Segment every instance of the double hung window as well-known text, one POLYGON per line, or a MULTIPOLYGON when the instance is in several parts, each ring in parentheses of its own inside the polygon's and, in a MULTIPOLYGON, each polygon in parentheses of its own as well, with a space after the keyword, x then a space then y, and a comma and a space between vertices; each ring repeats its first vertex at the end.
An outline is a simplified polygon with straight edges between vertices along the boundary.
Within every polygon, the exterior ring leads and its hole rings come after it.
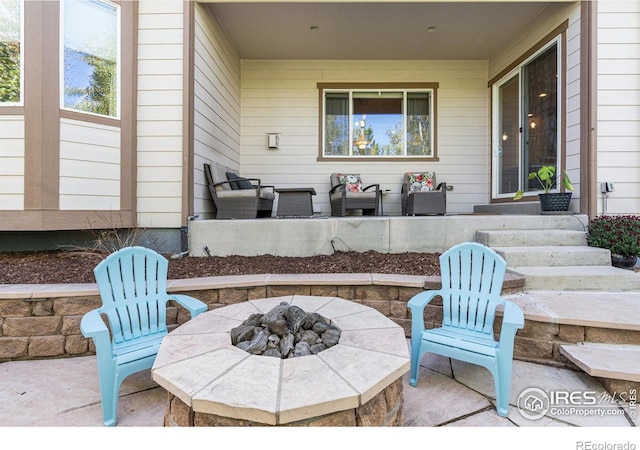
POLYGON ((435 158, 435 100, 437 84, 432 84, 428 87, 403 88, 386 86, 374 87, 368 86, 349 88, 320 85, 322 107, 322 148, 321 157, 327 158, 352 157, 392 157, 396 158, 411 157, 435 158))

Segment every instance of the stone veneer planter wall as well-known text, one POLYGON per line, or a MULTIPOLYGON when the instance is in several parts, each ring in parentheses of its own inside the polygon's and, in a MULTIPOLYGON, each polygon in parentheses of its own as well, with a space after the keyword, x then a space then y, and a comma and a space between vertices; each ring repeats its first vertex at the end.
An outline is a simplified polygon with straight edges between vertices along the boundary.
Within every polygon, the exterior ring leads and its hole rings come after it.
MULTIPOLYGON (((101 303, 96 284, 62 284, 58 285, 0 285, 0 361, 39 359, 84 356, 95 353, 93 342, 83 337, 79 327, 82 316, 90 310, 100 307, 101 303)), ((334 296, 352 300, 374 308, 400 325, 408 333, 410 329, 410 317, 406 305, 409 299, 421 290, 425 281, 437 282, 437 278, 429 281, 427 277, 366 274, 320 274, 316 275, 257 275, 199 278, 168 281, 169 293, 182 293, 199 299, 213 309, 253 299, 295 295, 334 296)), ((170 330, 187 321, 190 317, 184 309, 169 305, 167 313, 167 321, 170 330)))
MULTIPOLYGON (((318 274, 314 275, 258 275, 200 278, 169 281, 169 291, 193 296, 205 302, 212 309, 253 299, 295 295, 334 296, 355 301, 374 308, 401 326, 409 338, 411 317, 406 305, 411 297, 422 290, 439 288, 439 277, 420 277, 400 275, 360 274, 318 274)), ((96 352, 92 342, 81 335, 79 326, 82 316, 90 310, 101 306, 96 284, 65 284, 61 285, 0 285, 0 361, 58 358, 90 355, 96 352)), ((554 361, 565 364, 569 361, 559 352, 559 345, 587 340, 597 342, 616 331, 597 328, 529 320, 525 315, 525 327, 517 333, 515 344, 515 358, 554 361)), ((187 321, 190 317, 185 311, 174 306, 168 309, 168 323, 171 329, 187 321)), ((428 327, 441 321, 441 306, 435 303, 426 307, 425 320, 428 327)), ((522 290, 524 282, 507 274, 502 294, 516 293, 522 290)), ((625 343, 627 337, 620 335, 620 342, 625 343)))

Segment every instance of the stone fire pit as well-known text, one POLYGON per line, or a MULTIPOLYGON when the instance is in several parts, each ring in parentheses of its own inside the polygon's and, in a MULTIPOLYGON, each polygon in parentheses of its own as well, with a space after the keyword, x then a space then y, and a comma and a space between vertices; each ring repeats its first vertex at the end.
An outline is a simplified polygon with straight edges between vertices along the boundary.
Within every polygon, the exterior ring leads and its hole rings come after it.
POLYGON ((335 297, 290 296, 255 300, 208 311, 177 328, 165 337, 152 370, 153 379, 170 393, 164 426, 205 426, 294 425, 365 426, 402 425, 404 421, 402 376, 409 371, 410 359, 403 329, 373 308, 335 297), (283 301, 301 308, 308 313, 318 313, 342 330, 339 343, 317 354, 285 359, 252 355, 232 345, 229 332, 252 314, 264 314, 283 301))

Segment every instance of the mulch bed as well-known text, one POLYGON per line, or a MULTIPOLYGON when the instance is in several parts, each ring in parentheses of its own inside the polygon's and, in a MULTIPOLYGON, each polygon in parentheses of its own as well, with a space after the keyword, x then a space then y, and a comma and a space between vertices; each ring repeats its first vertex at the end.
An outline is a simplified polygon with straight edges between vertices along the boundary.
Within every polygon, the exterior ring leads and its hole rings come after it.
MULTIPOLYGON (((169 279, 177 279, 215 276, 257 274, 364 273, 399 274, 425 276, 439 275, 439 253, 411 253, 387 254, 370 251, 366 252, 349 251, 309 257, 281 257, 270 255, 254 256, 190 257, 175 258, 165 255, 169 261, 169 279)), ((81 251, 40 251, 38 252, 8 252, 0 253, 0 284, 37 284, 94 283, 93 269, 105 255, 81 251)))

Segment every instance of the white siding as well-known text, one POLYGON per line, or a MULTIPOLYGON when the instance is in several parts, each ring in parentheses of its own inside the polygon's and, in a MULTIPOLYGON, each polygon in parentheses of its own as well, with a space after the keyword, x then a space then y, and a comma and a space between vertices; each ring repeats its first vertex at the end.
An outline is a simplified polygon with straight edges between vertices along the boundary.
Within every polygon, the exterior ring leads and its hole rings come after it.
POLYGON ((24 122, 24 117, 20 115, 0 115, 0 210, 22 210, 24 207, 24 169, 25 165, 24 122))
POLYGON ((581 144, 580 136, 581 96, 580 90, 581 78, 580 56, 581 52, 580 44, 581 40, 581 10, 579 5, 575 5, 574 9, 569 14, 569 27, 566 33, 567 37, 566 54, 564 58, 566 65, 565 75, 566 79, 566 90, 565 94, 566 102, 566 110, 564 111, 566 148, 566 169, 574 187, 572 198, 576 203, 581 196, 580 174, 581 144))
POLYGON ((619 214, 640 214, 640 1, 599 1, 598 6, 598 53, 597 80, 598 85, 597 130, 597 183, 608 181, 614 183, 615 191, 609 194, 604 212, 604 201, 599 190, 598 213, 619 214))
POLYGON ((181 226, 182 217, 182 156, 183 112, 182 108, 183 82, 183 2, 169 1, 141 0, 139 5, 138 56, 137 163, 137 200, 138 222, 141 227, 176 228, 181 226))
POLYGON ((202 218, 210 218, 212 208, 210 195, 206 187, 203 169, 203 164, 213 161, 217 161, 231 167, 240 169, 241 158, 240 151, 240 60, 232 48, 215 18, 204 5, 196 5, 194 92, 194 177, 195 183, 194 194, 195 212, 202 218))
POLYGON ((384 213, 400 214, 400 196, 403 173, 409 171, 431 170, 436 172, 438 181, 445 181, 455 189, 447 194, 447 211, 454 213, 472 212, 474 204, 485 204, 489 198, 489 181, 487 61, 266 61, 250 60, 242 62, 242 171, 244 175, 261 178, 263 184, 285 187, 314 187, 317 194, 313 199, 315 210, 329 215, 329 177, 332 172, 360 173, 365 184, 378 183, 390 192, 384 197, 384 213), (319 113, 318 82, 439 82, 437 94, 437 162, 377 161, 317 161, 319 134, 319 113), (266 150, 266 133, 280 133, 280 150, 266 150))
POLYGON ((59 198, 61 210, 118 210, 120 206, 120 134, 119 128, 75 120, 61 119, 60 126, 60 155, 59 198))

